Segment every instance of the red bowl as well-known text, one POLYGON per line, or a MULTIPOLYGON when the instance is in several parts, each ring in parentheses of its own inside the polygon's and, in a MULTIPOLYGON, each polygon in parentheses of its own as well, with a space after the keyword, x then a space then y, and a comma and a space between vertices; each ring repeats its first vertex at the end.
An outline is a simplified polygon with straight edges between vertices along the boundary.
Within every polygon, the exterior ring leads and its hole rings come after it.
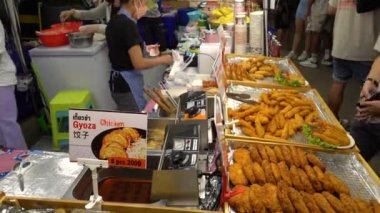
POLYGON ((51 25, 51 28, 54 29, 63 29, 67 30, 71 32, 77 32, 79 31, 79 27, 82 25, 82 22, 81 22, 75 21, 77 22, 64 22, 51 25))
POLYGON ((69 41, 66 35, 68 33, 69 33, 66 29, 60 30, 62 29, 46 29, 35 33, 38 35, 41 42, 44 46, 49 47, 55 47, 67 45, 69 44, 69 41))

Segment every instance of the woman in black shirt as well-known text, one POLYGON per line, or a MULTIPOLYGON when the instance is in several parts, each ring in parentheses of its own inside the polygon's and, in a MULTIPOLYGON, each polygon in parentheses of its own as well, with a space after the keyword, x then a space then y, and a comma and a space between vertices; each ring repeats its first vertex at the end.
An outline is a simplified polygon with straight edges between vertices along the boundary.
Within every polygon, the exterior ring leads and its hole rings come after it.
POLYGON ((110 88, 113 97, 118 106, 118 109, 124 111, 141 111, 145 108, 146 102, 143 91, 144 83, 141 71, 158 65, 168 65, 172 63, 172 58, 169 54, 154 58, 144 58, 143 53, 143 42, 138 31, 136 21, 144 15, 147 10, 146 0, 121 0, 121 8, 118 15, 114 16, 108 24, 106 30, 106 35, 109 51, 109 56, 112 67, 110 82, 110 88))

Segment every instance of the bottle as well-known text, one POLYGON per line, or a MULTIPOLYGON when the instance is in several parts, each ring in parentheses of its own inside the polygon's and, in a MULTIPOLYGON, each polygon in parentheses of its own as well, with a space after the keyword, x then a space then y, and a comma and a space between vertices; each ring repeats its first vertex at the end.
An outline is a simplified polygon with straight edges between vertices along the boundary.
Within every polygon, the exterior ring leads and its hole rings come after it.
POLYGON ((245 12, 241 12, 243 13, 238 13, 235 18, 235 27, 234 34, 235 32, 234 39, 234 49, 236 54, 244 54, 246 53, 247 43, 247 33, 246 16, 245 12))

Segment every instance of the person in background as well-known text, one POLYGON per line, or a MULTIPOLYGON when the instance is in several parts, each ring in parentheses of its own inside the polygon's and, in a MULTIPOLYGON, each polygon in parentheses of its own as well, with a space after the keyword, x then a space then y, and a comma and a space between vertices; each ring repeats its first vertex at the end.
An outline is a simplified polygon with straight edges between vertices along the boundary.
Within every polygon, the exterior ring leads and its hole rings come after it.
MULTIPOLYGON (((365 82, 372 64, 377 54, 373 49, 375 43, 380 31, 380 8, 374 10, 369 12, 358 14, 356 8, 356 0, 329 0, 329 14, 335 14, 335 18, 333 34, 333 46, 332 50, 333 62, 333 80, 328 97, 328 105, 337 118, 339 119, 339 112, 343 99, 344 90, 348 80, 355 74, 361 82, 365 82)), ((345 120, 341 120, 342 124, 345 126, 347 122, 345 120)))
POLYGON ((138 20, 138 24, 140 32, 147 46, 148 45, 154 45, 158 44, 160 52, 164 52, 167 48, 165 34, 165 28, 163 22, 161 18, 161 13, 159 10, 158 4, 157 4, 156 0, 148 0, 147 7, 148 5, 148 10, 146 14, 141 18, 138 20))
POLYGON ((16 68, 12 60, 7 52, 5 45, 5 41, 6 33, 2 21, 0 21, 0 145, 7 148, 22 149, 28 149, 20 127, 17 121, 17 107, 15 95, 15 85, 17 84, 16 73, 16 68))
MULTIPOLYGON (((292 49, 286 57, 292 59, 297 59, 297 52, 299 48, 300 42, 301 44, 302 35, 305 29, 305 25, 307 16, 309 13, 311 5, 314 0, 300 0, 296 13, 295 26, 295 33, 293 38, 292 49)), ((307 56, 304 51, 298 58, 298 60, 305 58, 306 60, 307 56)), ((305 39, 305 44, 308 44, 310 39, 307 35, 305 39)), ((307 49, 307 47, 304 48, 307 49)))
POLYGON ((112 67, 110 79, 110 88, 112 96, 116 103, 119 110, 126 111, 140 112, 145 108, 146 102, 143 90, 144 86, 142 70, 150 68, 159 65, 169 65, 172 63, 172 59, 171 55, 164 55, 152 58, 144 58, 143 53, 143 42, 138 31, 137 24, 137 20, 144 16, 147 10, 146 0, 120 0, 121 8, 118 15, 112 18, 106 29, 106 38, 109 50, 109 56, 112 67))
MULTIPOLYGON (((374 62, 364 84, 360 94, 360 107, 357 108, 357 112, 355 120, 352 124, 350 132, 359 148, 363 157, 368 161, 378 153, 380 149, 380 99, 369 101, 367 100, 375 93, 379 92, 380 70, 380 55, 374 62)), ((380 35, 379 35, 374 49, 380 53, 380 35)))
MULTIPOLYGON (((96 7, 92 9, 88 10, 77 10, 73 9, 60 12, 60 17, 61 21, 66 21, 67 19, 72 17, 81 20, 90 20, 105 19, 107 24, 109 22, 112 16, 116 15, 120 8, 120 0, 105 0, 102 2, 96 7)), ((86 33, 98 33, 105 34, 106 24, 93 24, 89 25, 81 26, 80 31, 86 33)))
POLYGON ((310 15, 307 22, 306 33, 310 39, 306 40, 310 43, 305 45, 305 49, 303 54, 309 55, 309 52, 311 52, 311 57, 306 59, 302 58, 300 64, 302 66, 313 68, 317 68, 318 58, 318 54, 320 39, 320 34, 326 22, 327 18, 328 0, 315 0, 311 6, 310 15), (311 48, 306 50, 306 47, 311 48))
POLYGON ((334 16, 328 14, 326 22, 324 25, 321 35, 321 39, 323 44, 322 46, 325 52, 323 57, 320 63, 323 65, 328 66, 332 66, 332 57, 331 53, 332 47, 332 34, 334 22, 334 16))

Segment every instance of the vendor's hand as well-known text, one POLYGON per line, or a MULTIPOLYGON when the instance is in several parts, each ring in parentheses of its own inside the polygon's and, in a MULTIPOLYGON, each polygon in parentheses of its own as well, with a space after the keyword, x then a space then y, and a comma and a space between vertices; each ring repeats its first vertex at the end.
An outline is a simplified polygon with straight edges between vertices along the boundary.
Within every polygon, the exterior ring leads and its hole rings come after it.
POLYGON ((80 27, 79 30, 81 33, 86 34, 92 34, 98 32, 99 28, 100 27, 96 24, 92 24, 94 25, 85 25, 80 27))
POLYGON ((61 12, 60 14, 60 18, 61 22, 63 22, 74 15, 75 12, 73 8, 72 10, 66 10, 61 12))
POLYGON ((161 55, 163 63, 166 65, 171 65, 173 63, 173 59, 171 55, 163 55, 162 57, 161 55))
POLYGON ((358 108, 358 112, 357 115, 358 119, 362 119, 367 118, 374 116, 380 116, 380 101, 376 100, 377 101, 365 101, 360 103, 361 108, 358 108))
POLYGON ((377 90, 377 89, 373 82, 367 80, 364 84, 362 89, 360 93, 360 100, 362 100, 370 98, 370 94, 377 90))

